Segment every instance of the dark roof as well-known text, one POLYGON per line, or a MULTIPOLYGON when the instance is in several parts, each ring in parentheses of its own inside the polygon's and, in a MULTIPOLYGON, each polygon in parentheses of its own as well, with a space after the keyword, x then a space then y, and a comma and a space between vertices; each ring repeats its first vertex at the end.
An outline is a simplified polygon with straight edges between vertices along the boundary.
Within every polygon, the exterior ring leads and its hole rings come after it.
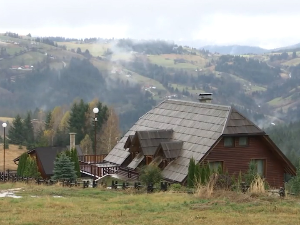
POLYGON ((48 176, 53 175, 54 163, 57 154, 63 151, 68 150, 64 147, 39 147, 35 149, 35 150, 38 160, 40 161, 45 174, 48 176))
POLYGON ((252 122, 249 120, 234 108, 231 108, 231 110, 227 121, 226 126, 223 132, 224 135, 241 134, 246 134, 250 135, 256 134, 260 134, 262 135, 266 133, 262 130, 252 122))
POLYGON ((129 148, 131 146, 133 139, 135 135, 129 135, 129 136, 124 145, 124 148, 129 148))
POLYGON ((155 152, 160 143, 163 142, 171 140, 173 134, 173 130, 169 129, 170 130, 154 130, 138 131, 136 132, 136 136, 138 137, 141 148, 144 155, 154 155, 155 152))
MULTIPOLYGON (((79 156, 83 155, 81 147, 79 145, 75 145, 75 146, 77 153, 78 157, 79 156)), ((67 149, 70 150, 70 145, 69 146, 68 144, 67 149)))
MULTIPOLYGON (((193 157, 196 162, 200 162, 204 156, 221 137, 223 135, 237 135, 241 134, 248 135, 253 135, 257 134, 262 135, 266 134, 253 123, 231 106, 226 106, 207 103, 193 102, 169 99, 162 102, 154 108, 141 117, 129 131, 124 136, 106 157, 104 160, 118 165, 121 165, 129 155, 128 148, 124 148, 124 144, 130 135, 134 135, 138 132, 142 131, 143 135, 152 130, 173 130, 172 139, 159 142, 168 142, 172 140, 177 141, 182 141, 182 146, 181 150, 176 149, 176 159, 169 163, 162 172, 163 177, 169 180, 180 182, 184 181, 188 173, 189 160, 193 157)), ((145 137, 145 144, 142 140, 141 146, 154 146, 148 151, 152 153, 157 142, 148 142, 150 135, 145 137)), ((171 157, 171 152, 164 151, 171 157)), ((157 139, 156 135, 151 139, 157 139)))
POLYGON ((178 157, 183 145, 183 142, 181 141, 170 141, 168 142, 161 142, 159 147, 161 147, 164 154, 167 159, 173 159, 178 157))

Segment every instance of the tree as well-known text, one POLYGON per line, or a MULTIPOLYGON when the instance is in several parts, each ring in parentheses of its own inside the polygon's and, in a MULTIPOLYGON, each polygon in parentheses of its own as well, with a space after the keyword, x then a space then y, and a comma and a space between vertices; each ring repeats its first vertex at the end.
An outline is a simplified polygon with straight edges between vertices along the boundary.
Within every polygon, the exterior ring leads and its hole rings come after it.
POLYGON ((80 171, 80 167, 78 158, 77 151, 76 149, 71 149, 70 154, 71 152, 70 157, 71 155, 71 160, 74 164, 74 168, 76 172, 77 177, 80 177, 81 175, 80 171))
POLYGON ((296 51, 293 51, 292 57, 295 58, 297 57, 296 51))
POLYGON ((159 182, 162 178, 161 172, 160 168, 157 165, 153 164, 149 164, 151 165, 147 165, 141 168, 140 173, 140 179, 143 183, 147 185, 151 184, 153 185, 159 182))
POLYGON ((108 118, 106 122, 104 124, 102 130, 100 134, 100 153, 104 154, 108 154, 117 143, 121 133, 119 127, 119 119, 113 108, 112 107, 108 109, 108 118))
POLYGON ((23 174, 24 177, 28 177, 39 178, 41 176, 38 170, 37 164, 36 162, 36 158, 34 157, 27 157, 26 162, 25 168, 23 174))
POLYGON ((25 153, 24 153, 20 156, 18 165, 17 170, 17 175, 21 177, 25 174, 24 173, 26 166, 27 158, 29 157, 26 151, 25 153))
POLYGON ((31 149, 34 145, 34 130, 33 125, 31 121, 31 114, 32 113, 28 112, 26 117, 24 121, 23 122, 23 136, 25 137, 26 145, 27 149, 31 149))
POLYGON ((18 114, 13 121, 8 133, 8 138, 10 139, 10 143, 18 145, 22 145, 24 143, 25 139, 23 135, 24 133, 24 129, 21 117, 18 114))
POLYGON ((81 48, 78 47, 76 53, 78 54, 82 54, 81 48))
POLYGON ((54 163, 54 171, 53 169, 54 174, 52 177, 53 180, 62 180, 60 179, 74 180, 77 178, 75 169, 74 168, 74 164, 66 154, 65 152, 62 152, 59 157, 57 157, 54 163))
POLYGON ((188 187, 194 187, 195 175, 195 166, 196 168, 195 160, 192 158, 191 158, 189 163, 188 172, 187 183, 188 187))
POLYGON ((85 155, 88 155, 93 154, 93 143, 89 135, 87 134, 86 134, 84 139, 80 142, 80 146, 83 151, 84 156, 85 155))

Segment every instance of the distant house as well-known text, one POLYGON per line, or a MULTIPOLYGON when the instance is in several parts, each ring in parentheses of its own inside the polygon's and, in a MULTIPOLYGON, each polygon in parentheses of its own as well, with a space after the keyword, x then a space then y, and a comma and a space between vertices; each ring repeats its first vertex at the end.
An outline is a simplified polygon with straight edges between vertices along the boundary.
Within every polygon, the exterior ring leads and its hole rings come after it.
MULTIPOLYGON (((63 147, 38 147, 31 150, 27 152, 30 156, 35 158, 37 163, 39 172, 40 172, 42 177, 45 179, 51 178, 52 174, 53 176, 54 163, 56 156, 60 153, 67 150, 70 150, 70 145, 72 149, 74 147, 77 151, 78 156, 82 156, 83 155, 80 146, 76 145, 75 144, 75 135, 74 133, 70 133, 70 144, 69 146, 63 147)), ((19 160, 20 156, 13 160, 17 165, 19 160)))
POLYGON ((223 171, 227 171, 231 175, 235 174, 236 176, 241 172, 245 173, 248 169, 250 161, 255 161, 258 173, 267 180, 271 187, 279 187, 283 185, 284 179, 284 174, 296 175, 296 169, 265 132, 244 116, 233 107, 208 103, 204 98, 199 102, 193 102, 167 99, 141 117, 104 159, 104 162, 119 166, 117 174, 128 177, 138 173, 138 168, 145 165, 155 162, 162 170, 163 178, 169 182, 186 183, 188 172, 188 166, 191 158, 194 158, 197 163, 208 163, 211 168, 215 168, 222 167, 223 171))

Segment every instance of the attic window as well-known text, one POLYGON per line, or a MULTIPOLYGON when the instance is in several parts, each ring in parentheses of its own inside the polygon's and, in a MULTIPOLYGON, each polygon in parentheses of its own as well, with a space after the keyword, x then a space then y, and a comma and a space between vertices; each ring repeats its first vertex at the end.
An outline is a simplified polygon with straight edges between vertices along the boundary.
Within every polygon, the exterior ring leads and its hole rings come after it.
POLYGON ((248 137, 239 137, 239 146, 248 146, 248 137))
POLYGON ((234 141, 233 137, 224 137, 224 146, 227 147, 233 147, 234 141))

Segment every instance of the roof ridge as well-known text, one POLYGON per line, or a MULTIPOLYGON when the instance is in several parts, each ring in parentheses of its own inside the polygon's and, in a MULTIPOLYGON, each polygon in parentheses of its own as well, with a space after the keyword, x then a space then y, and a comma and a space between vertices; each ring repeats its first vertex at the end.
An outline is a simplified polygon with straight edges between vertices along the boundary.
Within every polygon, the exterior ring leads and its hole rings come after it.
POLYGON ((196 105, 205 105, 214 106, 225 107, 229 108, 232 106, 218 104, 210 103, 203 103, 194 101, 190 101, 178 99, 168 99, 161 102, 162 103, 167 101, 172 102, 179 102, 188 103, 196 105))

